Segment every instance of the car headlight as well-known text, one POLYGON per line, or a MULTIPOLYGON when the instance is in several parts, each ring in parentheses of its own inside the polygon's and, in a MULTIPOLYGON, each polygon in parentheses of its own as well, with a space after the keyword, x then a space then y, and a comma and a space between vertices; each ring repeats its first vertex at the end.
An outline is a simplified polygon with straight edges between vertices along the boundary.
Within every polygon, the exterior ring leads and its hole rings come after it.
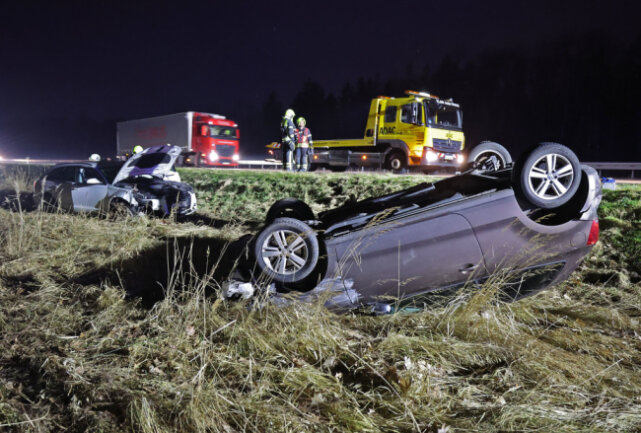
POLYGON ((209 155, 209 159, 210 161, 214 161, 218 160, 219 157, 216 151, 212 150, 209 155))
POLYGON ((240 157, 239 159, 239 154, 234 154, 232 158, 234 162, 235 161, 239 161, 240 157))

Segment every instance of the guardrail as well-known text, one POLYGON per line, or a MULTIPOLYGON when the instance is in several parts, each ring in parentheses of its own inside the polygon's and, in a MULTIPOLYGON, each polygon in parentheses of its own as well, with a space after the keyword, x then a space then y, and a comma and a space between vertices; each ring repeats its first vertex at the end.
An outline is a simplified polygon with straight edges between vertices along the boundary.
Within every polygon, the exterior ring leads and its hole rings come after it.
POLYGON ((582 164, 584 164, 593 167, 601 175, 603 171, 628 171, 631 173, 630 178, 635 178, 635 172, 641 172, 641 162, 586 162, 582 164))
MULTIPOLYGON (((634 178, 636 174, 641 173, 641 162, 584 162, 583 164, 591 166, 598 171, 599 175, 604 171, 625 171, 630 172, 630 178, 634 178)), ((239 168, 277 169, 281 169, 282 165, 280 162, 263 160, 241 160, 239 163, 239 168)), ((34 159, 5 159, 0 161, 0 164, 12 164, 10 163, 27 164, 46 165, 64 162, 81 162, 81 160, 56 160, 34 159)))

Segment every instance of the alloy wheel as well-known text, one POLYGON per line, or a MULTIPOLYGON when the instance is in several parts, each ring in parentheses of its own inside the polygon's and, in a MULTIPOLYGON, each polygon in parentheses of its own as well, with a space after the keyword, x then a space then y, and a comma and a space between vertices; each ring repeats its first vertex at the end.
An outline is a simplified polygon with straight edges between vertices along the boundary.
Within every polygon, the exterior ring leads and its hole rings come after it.
POLYGON ((309 253, 307 245, 304 238, 298 233, 288 230, 277 230, 270 234, 263 243, 261 250, 262 258, 267 268, 276 273, 283 275, 290 275, 295 273, 304 267, 307 262, 309 253))
POLYGON ((539 198, 545 200, 553 200, 565 195, 572 184, 574 177, 574 170, 570 161, 562 155, 554 153, 550 153, 543 156, 537 160, 531 167, 528 174, 528 180, 531 191, 539 198))

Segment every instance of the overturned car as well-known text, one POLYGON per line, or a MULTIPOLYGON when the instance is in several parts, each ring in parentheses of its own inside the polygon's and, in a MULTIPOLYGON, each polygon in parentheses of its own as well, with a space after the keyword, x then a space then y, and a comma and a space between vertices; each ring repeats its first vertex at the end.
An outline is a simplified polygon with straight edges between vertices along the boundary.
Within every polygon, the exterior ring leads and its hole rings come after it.
POLYGON ((70 163, 60 164, 53 167, 34 183, 34 195, 35 203, 48 208, 59 208, 66 211, 128 214, 132 215, 145 213, 166 216, 174 212, 179 216, 184 216, 194 213, 197 207, 195 195, 191 186, 180 181, 179 174, 174 170, 174 165, 181 152, 180 147, 170 146, 157 146, 146 149, 123 163, 114 161, 70 163))
POLYGON ((580 164, 575 154, 567 147, 554 143, 544 143, 532 149, 514 164, 506 149, 494 143, 479 148, 470 169, 462 174, 433 183, 423 183, 402 191, 349 204, 314 215, 309 206, 299 200, 287 199, 276 202, 268 211, 265 226, 246 246, 250 257, 242 271, 243 278, 255 287, 270 281, 278 294, 294 290, 308 292, 301 297, 308 299, 321 292, 332 294, 327 305, 344 309, 371 308, 376 312, 388 312, 401 305, 422 305, 435 294, 452 294, 465 285, 482 283, 492 276, 499 275, 505 297, 514 300, 532 294, 566 279, 596 243, 599 233, 597 210, 601 200, 601 184, 595 169, 580 164))

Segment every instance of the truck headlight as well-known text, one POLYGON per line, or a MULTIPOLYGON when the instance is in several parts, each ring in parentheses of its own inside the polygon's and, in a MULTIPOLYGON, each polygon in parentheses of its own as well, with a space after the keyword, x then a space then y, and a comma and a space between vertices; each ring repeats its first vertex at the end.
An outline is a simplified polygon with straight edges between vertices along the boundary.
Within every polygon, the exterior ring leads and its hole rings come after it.
POLYGON ((234 162, 235 161, 239 161, 239 154, 234 154, 232 158, 234 162))
POLYGON ((438 154, 435 152, 431 150, 427 150, 426 153, 426 161, 429 162, 433 162, 437 160, 438 158, 438 154))
POLYGON ((214 161, 218 160, 219 157, 216 151, 212 150, 209 155, 209 159, 210 161, 214 161))
POLYGON ((459 164, 463 164, 465 161, 465 156, 462 154, 458 154, 457 157, 457 163, 459 164))

